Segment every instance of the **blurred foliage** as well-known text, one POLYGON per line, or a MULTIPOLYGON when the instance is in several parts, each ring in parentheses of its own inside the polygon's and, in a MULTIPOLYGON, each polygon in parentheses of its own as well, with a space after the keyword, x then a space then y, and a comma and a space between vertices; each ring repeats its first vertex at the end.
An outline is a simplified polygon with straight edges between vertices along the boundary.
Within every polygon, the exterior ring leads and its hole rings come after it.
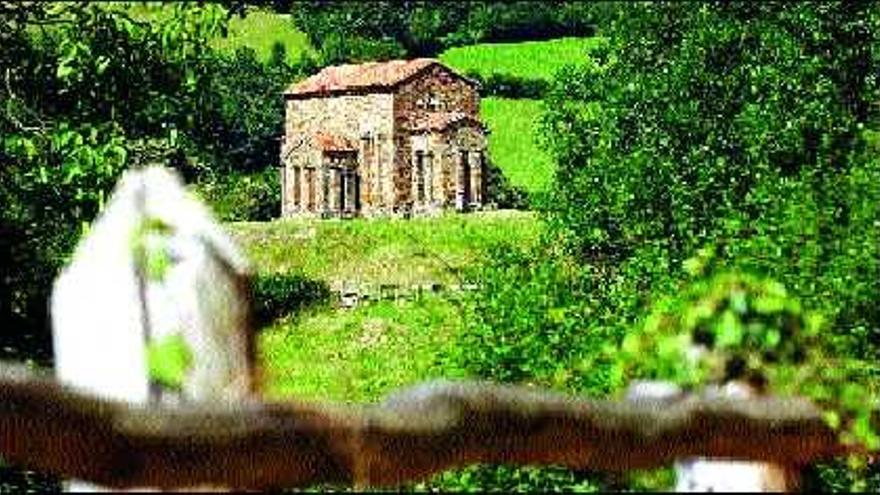
POLYGON ((239 173, 250 173, 248 202, 240 202, 245 212, 232 212, 229 216, 271 215, 277 188, 275 175, 262 172, 278 166, 277 140, 283 117, 283 103, 277 95, 288 83, 314 69, 308 61, 297 67, 288 66, 284 54, 277 54, 266 64, 260 63, 249 49, 226 55, 210 49, 209 41, 223 29, 227 13, 217 5, 174 4, 161 7, 164 14, 147 23, 130 17, 125 9, 86 3, 3 3, 0 9, 0 93, 3 99, 0 108, 0 197, 5 205, 0 215, 0 311, 3 330, 0 334, 7 356, 14 357, 24 348, 48 362, 47 298, 52 278, 71 252, 77 239, 101 208, 114 183, 125 168, 159 163, 179 169, 188 180, 209 181, 239 173))

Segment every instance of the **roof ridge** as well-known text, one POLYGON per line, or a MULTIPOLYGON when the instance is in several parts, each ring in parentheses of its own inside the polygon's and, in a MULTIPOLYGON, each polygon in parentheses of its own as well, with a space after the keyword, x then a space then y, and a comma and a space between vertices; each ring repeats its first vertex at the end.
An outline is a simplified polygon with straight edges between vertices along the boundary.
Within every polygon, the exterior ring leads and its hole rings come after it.
POLYGON ((443 65, 437 58, 420 57, 412 59, 396 59, 384 61, 371 61, 355 64, 343 64, 326 67, 317 73, 288 87, 284 94, 307 94, 331 92, 355 88, 386 87, 391 87, 419 73, 431 65, 438 64, 443 65))

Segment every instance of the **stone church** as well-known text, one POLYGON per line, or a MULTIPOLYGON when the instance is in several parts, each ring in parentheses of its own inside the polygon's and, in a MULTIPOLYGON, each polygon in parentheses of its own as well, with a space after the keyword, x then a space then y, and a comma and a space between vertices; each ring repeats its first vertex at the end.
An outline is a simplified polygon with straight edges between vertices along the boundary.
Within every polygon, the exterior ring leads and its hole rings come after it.
POLYGON ((425 214, 447 208, 462 211, 481 207, 485 199, 484 184, 487 128, 479 120, 479 99, 477 83, 458 74, 434 59, 421 58, 328 67, 284 91, 286 117, 281 149, 282 217, 340 217, 425 214))

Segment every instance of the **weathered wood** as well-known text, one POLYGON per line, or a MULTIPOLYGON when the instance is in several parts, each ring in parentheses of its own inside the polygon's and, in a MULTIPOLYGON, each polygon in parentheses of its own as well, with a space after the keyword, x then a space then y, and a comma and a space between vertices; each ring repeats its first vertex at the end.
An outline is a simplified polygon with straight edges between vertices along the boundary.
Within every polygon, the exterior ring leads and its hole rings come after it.
POLYGON ((364 486, 390 486, 426 477, 441 470, 476 463, 551 464, 581 469, 613 470, 658 467, 688 456, 735 458, 800 465, 847 452, 821 418, 820 412, 806 400, 761 398, 746 401, 692 396, 673 401, 642 400, 619 402, 581 399, 543 390, 478 382, 431 382, 394 394, 381 404, 363 407, 315 403, 261 403, 254 401, 185 404, 178 407, 146 406, 99 398, 66 387, 22 367, 0 366, 0 456, 21 466, 116 487, 145 486, 168 488, 207 484, 244 488, 270 488, 304 486, 317 483, 358 483, 364 486))
MULTIPOLYGON (((675 492, 781 492, 791 491, 797 487, 799 480, 799 474, 796 469, 777 464, 725 459, 697 458, 684 458, 675 461, 676 483, 675 492)), ((673 383, 656 381, 635 381, 628 387, 625 398, 630 401, 647 399, 670 403, 680 400, 686 395, 682 389, 673 383)), ((746 383, 731 381, 721 386, 711 385, 704 390, 704 398, 722 397, 741 400, 752 399, 758 396, 757 392, 746 383)))

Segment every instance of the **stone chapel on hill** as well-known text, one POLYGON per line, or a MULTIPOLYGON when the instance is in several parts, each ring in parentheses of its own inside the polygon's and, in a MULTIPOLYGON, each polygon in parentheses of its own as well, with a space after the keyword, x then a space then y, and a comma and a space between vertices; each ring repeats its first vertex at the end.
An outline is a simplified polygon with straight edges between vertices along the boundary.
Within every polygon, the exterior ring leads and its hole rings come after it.
POLYGON ((340 217, 426 214, 448 208, 461 211, 480 207, 485 199, 484 183, 487 128, 479 120, 479 99, 477 83, 455 72, 434 59, 423 58, 330 67, 288 88, 284 93, 286 118, 281 148, 282 217, 340 217))

